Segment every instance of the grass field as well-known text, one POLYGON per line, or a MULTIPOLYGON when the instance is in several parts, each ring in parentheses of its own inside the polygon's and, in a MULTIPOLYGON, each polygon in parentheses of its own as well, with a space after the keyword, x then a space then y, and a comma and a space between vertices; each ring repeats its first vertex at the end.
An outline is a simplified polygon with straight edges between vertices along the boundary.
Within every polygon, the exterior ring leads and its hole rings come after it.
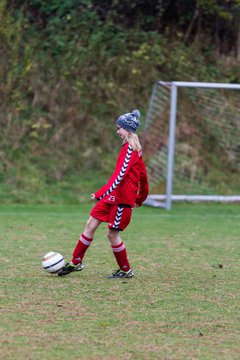
POLYGON ((85 224, 91 204, 86 204, 79 206, 0 206, 0 243, 1 289, 0 359, 65 359, 121 359, 179 359, 239 359, 240 329, 240 277, 239 273, 240 241, 240 205, 175 205, 172 212, 144 207, 135 210, 132 223, 123 236, 136 277, 128 280, 115 280, 105 278, 117 267, 105 234, 106 230, 105 224, 97 231, 94 241, 85 258, 85 270, 62 278, 45 273, 41 267, 42 255, 51 250, 61 252, 68 259, 85 224))

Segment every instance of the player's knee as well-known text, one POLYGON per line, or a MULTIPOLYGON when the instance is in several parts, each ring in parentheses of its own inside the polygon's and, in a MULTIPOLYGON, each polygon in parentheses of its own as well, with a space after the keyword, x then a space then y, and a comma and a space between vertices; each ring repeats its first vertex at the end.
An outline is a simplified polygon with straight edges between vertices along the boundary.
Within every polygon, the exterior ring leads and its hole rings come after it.
POLYGON ((114 232, 110 230, 108 230, 107 236, 110 242, 114 241, 116 234, 112 233, 114 232))
POLYGON ((92 218, 89 218, 87 221, 85 230, 89 233, 94 233, 96 229, 96 225, 92 218))
POLYGON ((110 230, 108 230, 107 235, 108 238, 111 243, 112 235, 112 233, 111 235, 110 230))
POLYGON ((118 245, 118 244, 120 240, 118 231, 110 230, 108 230, 107 236, 112 245, 118 245))

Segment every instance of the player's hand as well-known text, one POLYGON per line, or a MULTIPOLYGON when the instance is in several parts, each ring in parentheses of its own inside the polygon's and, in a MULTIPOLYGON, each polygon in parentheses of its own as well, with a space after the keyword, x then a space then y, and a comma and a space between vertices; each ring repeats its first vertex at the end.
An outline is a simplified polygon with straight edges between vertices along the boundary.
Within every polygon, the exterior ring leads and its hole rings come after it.
POLYGON ((139 208, 140 206, 136 203, 135 202, 134 207, 139 208))
POLYGON ((95 194, 91 194, 91 199, 94 200, 96 199, 95 194))

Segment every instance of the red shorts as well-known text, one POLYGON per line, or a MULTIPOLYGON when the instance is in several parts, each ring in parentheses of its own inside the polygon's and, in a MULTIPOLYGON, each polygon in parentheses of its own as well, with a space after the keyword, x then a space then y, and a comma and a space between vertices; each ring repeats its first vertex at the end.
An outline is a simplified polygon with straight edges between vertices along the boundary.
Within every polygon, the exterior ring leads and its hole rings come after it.
POLYGON ((102 198, 95 206, 94 206, 90 213, 91 216, 103 222, 108 222, 108 228, 113 230, 122 231, 127 227, 130 222, 132 213, 132 207, 129 205, 121 204, 115 205, 104 202, 102 198))

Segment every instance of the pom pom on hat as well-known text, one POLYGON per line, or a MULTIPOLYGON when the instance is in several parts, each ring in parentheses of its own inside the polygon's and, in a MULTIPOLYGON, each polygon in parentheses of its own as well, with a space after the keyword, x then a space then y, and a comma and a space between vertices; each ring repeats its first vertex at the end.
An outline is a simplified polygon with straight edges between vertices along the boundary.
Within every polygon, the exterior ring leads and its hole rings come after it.
POLYGON ((139 119, 141 115, 140 114, 139 110, 135 109, 137 110, 133 110, 132 113, 133 115, 139 119))
POLYGON ((116 125, 117 125, 130 132, 131 132, 135 133, 138 128, 140 125, 140 121, 139 119, 141 115, 140 114, 139 110, 135 109, 137 110, 133 110, 131 113, 127 113, 120 116, 116 121, 116 125))

